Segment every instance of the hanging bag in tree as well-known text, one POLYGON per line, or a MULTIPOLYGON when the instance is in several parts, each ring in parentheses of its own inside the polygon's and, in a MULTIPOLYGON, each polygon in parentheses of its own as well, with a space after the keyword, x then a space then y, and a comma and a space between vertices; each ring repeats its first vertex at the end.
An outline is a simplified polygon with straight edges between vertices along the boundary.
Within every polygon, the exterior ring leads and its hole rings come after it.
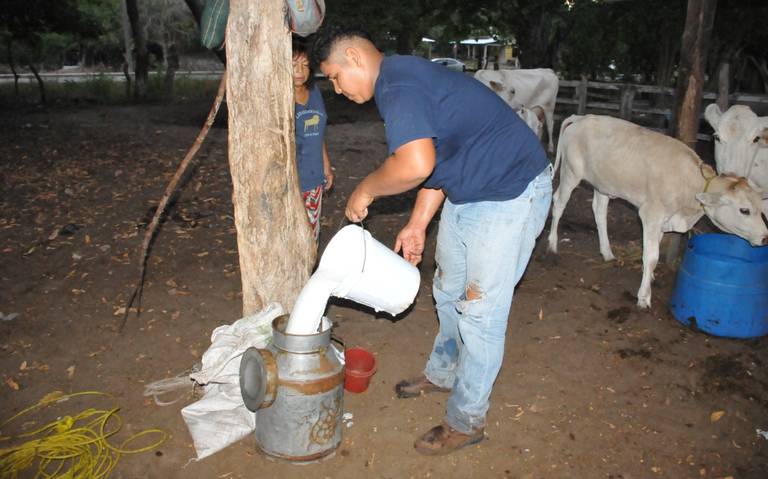
POLYGON ((202 14, 200 24, 200 33, 202 46, 209 49, 220 49, 224 43, 227 23, 229 12, 229 0, 206 0, 202 14))
MULTIPOLYGON (((224 43, 229 10, 229 0, 206 0, 201 18, 200 27, 201 43, 205 48, 214 49, 220 49, 224 43)), ((289 26, 292 32, 302 36, 307 36, 317 31, 324 18, 325 0, 286 0, 289 26)))
POLYGON ((288 8, 289 20, 289 24, 291 31, 301 36, 307 36, 317 31, 321 24, 324 18, 325 8, 325 0, 286 0, 288 8))

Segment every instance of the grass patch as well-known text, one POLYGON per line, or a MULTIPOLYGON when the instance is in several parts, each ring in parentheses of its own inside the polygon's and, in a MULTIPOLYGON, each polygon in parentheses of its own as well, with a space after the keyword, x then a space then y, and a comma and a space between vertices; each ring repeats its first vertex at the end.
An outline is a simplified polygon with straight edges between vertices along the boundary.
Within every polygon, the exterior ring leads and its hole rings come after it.
MULTIPOLYGON (((79 81, 61 81, 43 80, 48 105, 76 105, 80 104, 113 105, 132 104, 133 100, 127 95, 125 80, 106 75, 100 75, 79 81)), ((162 102, 183 103, 214 98, 219 84, 219 78, 204 78, 177 73, 174 81, 172 97, 167 98, 165 91, 165 78, 163 73, 151 73, 147 85, 147 102, 162 102)), ((15 93, 13 82, 0 83, 0 105, 10 107, 35 105, 40 103, 41 97, 37 82, 24 79, 18 83, 18 94, 15 93)))

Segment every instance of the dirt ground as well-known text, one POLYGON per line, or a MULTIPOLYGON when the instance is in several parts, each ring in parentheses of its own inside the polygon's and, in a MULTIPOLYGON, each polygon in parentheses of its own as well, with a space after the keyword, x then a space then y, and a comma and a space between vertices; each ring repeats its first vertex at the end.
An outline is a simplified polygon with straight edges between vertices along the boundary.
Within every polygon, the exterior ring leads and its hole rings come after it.
MULTIPOLYGON (((0 410, 6 419, 51 392, 104 391, 117 398, 125 434, 160 427, 171 435, 157 450, 121 459, 113 478, 249 478, 254 477, 375 478, 768 478, 768 442, 755 433, 768 428, 768 340, 733 340, 711 337, 682 327, 666 310, 675 275, 663 265, 658 268, 651 311, 637 311, 634 296, 640 281, 640 226, 634 209, 618 201, 610 205, 609 229, 618 261, 602 263, 591 211, 591 190, 578 188, 561 223, 561 254, 554 259, 539 248, 515 294, 507 337, 505 361, 492 395, 485 442, 443 458, 424 457, 412 450, 413 439, 440 421, 447 397, 441 394, 400 401, 392 393, 395 382, 422 370, 438 325, 430 293, 436 228, 431 228, 418 299, 410 313, 395 321, 340 303, 327 311, 348 346, 362 346, 376 353, 379 367, 367 393, 345 395, 344 410, 354 415, 333 458, 306 467, 276 462, 258 453, 252 436, 201 462, 189 462, 195 452, 179 411, 193 397, 163 408, 141 395, 145 384, 185 371, 200 360, 214 328, 238 320, 241 310, 239 273, 226 152, 227 131, 221 124, 213 129, 196 162, 195 169, 157 239, 149 267, 141 318, 131 317, 122 335, 115 332, 131 284, 143 229, 176 166, 194 138, 210 106, 83 107, 5 112, 0 119, 0 312, 19 316, 0 322, 0 410)), ((329 96, 328 146, 337 176, 336 190, 326 200, 323 221, 323 245, 340 225, 345 199, 356 183, 385 156, 384 129, 372 105, 358 107, 329 96)), ((376 202, 367 225, 377 239, 389 245, 408 216, 413 194, 376 202)), ((70 414, 99 403, 96 397, 71 402, 70 414)), ((22 426, 29 430, 50 418, 33 413, 22 426)))

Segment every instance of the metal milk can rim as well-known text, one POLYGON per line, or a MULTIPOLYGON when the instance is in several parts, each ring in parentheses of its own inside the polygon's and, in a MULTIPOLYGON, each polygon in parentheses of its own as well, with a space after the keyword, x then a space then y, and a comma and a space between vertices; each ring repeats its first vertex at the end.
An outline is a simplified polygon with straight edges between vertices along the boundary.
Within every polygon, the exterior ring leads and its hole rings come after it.
MULTIPOLYGON (((326 348, 330 345, 331 335, 331 329, 330 325, 323 331, 314 334, 304 335, 289 334, 284 332, 290 315, 286 314, 275 318, 272 323, 273 332, 272 345, 277 349, 298 354, 319 352, 326 348)), ((327 324, 324 317, 321 321, 321 325, 327 324)))

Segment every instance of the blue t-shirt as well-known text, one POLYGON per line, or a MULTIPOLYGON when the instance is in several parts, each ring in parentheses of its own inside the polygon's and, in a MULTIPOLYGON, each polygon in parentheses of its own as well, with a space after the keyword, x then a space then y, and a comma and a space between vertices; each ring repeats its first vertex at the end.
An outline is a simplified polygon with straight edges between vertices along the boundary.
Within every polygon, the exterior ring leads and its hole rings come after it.
POLYGON ((315 84, 310 90, 309 98, 305 106, 295 102, 296 158, 301 191, 309 191, 324 183, 323 152, 324 135, 327 121, 327 116, 321 92, 315 84))
POLYGON ((432 138, 436 149, 436 166, 423 186, 431 188, 442 188, 449 200, 456 204, 484 201, 502 201, 515 198, 523 192, 530 181, 543 171, 549 162, 539 140, 531 130, 501 98, 480 82, 462 73, 451 71, 443 66, 418 57, 394 55, 383 59, 375 88, 375 101, 385 124, 389 153, 394 153, 400 146, 417 139, 432 138))

